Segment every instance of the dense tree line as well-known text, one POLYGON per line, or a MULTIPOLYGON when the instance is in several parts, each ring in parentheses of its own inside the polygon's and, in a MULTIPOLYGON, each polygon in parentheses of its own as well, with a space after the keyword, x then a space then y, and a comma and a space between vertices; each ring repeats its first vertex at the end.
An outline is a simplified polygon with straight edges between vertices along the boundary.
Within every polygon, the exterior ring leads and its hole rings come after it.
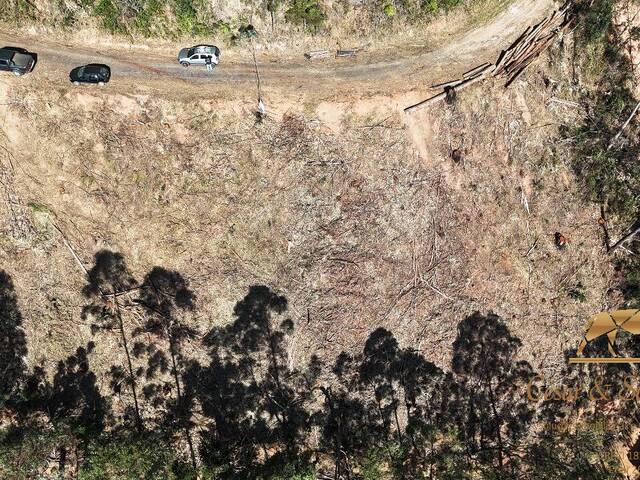
MULTIPOLYGON (((188 317, 197 307, 197 297, 181 273, 155 267, 138 282, 120 254, 101 250, 88 274, 82 318, 92 326, 93 339, 55 366, 26 366, 28 344, 11 277, 0 273, 0 477, 16 479, 47 478, 107 479, 173 478, 246 479, 309 479, 317 477, 341 479, 425 478, 436 479, 482 478, 487 479, 619 479, 617 459, 607 454, 620 432, 594 432, 587 423, 578 420, 572 403, 552 401, 531 402, 527 397, 527 384, 535 373, 530 364, 517 358, 521 343, 497 315, 475 313, 459 321, 450 367, 443 370, 414 349, 400 346, 392 333, 380 327, 372 332, 359 353, 343 353, 333 360, 314 357, 304 364, 291 365, 288 340, 296 325, 287 315, 287 299, 265 286, 253 286, 234 308, 232 322, 200 333, 188 317), (105 369, 107 375, 96 376, 92 366, 104 361, 95 351, 102 342, 120 345, 122 362, 105 369), (549 430, 548 426, 573 414, 576 427, 564 432, 549 430)), ((631 406, 624 415, 636 413, 631 406)))

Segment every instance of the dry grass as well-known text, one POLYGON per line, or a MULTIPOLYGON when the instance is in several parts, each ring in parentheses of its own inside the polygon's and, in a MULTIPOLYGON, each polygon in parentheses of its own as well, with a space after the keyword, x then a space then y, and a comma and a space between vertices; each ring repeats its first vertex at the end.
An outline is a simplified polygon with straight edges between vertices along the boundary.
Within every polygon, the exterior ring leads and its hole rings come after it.
MULTIPOLYGON (((0 113, 5 119, 6 144, 14 158, 13 189, 38 233, 25 244, 6 234, 0 242, 3 267, 15 280, 30 342, 30 362, 52 364, 92 338, 87 323, 81 320, 83 275, 51 223, 58 225, 88 268, 95 252, 105 247, 122 252, 139 280, 154 264, 177 270, 188 279, 197 296, 197 310, 190 320, 202 333, 231 319, 232 308, 252 284, 268 284, 289 298, 291 316, 297 327, 290 348, 292 364, 303 362, 314 352, 330 362, 338 351, 360 349, 369 332, 380 325, 391 329, 403 344, 419 347, 427 357, 445 366, 458 321, 476 309, 497 311, 524 343, 524 357, 551 376, 564 362, 563 350, 574 347, 586 319, 615 300, 606 296, 612 273, 602 250, 596 208, 582 202, 570 171, 551 141, 559 123, 577 114, 568 107, 547 102, 564 92, 545 87, 542 72, 534 70, 507 93, 498 85, 487 85, 465 92, 456 104, 428 112, 410 121, 410 136, 399 118, 347 114, 331 130, 309 114, 292 113, 260 123, 216 101, 182 102, 163 97, 74 89, 53 84, 37 90, 25 82, 2 86, 7 97, 0 113), (557 230, 569 237, 569 248, 558 252, 552 241, 557 230), (580 303, 567 294, 579 282, 585 286, 586 300, 580 303), (461 149, 464 158, 459 164, 450 159, 452 149, 461 149)), ((93 364, 99 372, 120 361, 116 335, 99 341, 93 364)), ((3 231, 9 232, 11 216, 3 211, 3 231)), ((133 329, 139 321, 132 314, 127 320, 133 329)))
POLYGON ((509 327, 523 340, 526 359, 549 375, 556 373, 566 361, 564 351, 575 348, 587 320, 592 313, 615 307, 619 299, 616 292, 609 290, 613 283, 613 272, 603 248, 597 206, 584 203, 571 170, 568 144, 559 139, 558 129, 563 125, 574 125, 584 113, 578 103, 571 103, 578 97, 577 89, 567 82, 568 59, 567 50, 560 48, 549 54, 555 63, 552 69, 533 68, 513 87, 505 92, 500 84, 487 84, 461 95, 454 104, 422 115, 412 123, 430 124, 428 139, 418 136, 417 143, 428 150, 430 163, 442 163, 455 148, 465 153, 460 165, 447 164, 447 183, 455 189, 454 200, 469 223, 470 229, 464 243, 470 259, 466 294, 468 298, 466 308, 492 309, 508 320, 509 327), (561 251, 554 246, 554 234, 557 230, 569 238, 569 247, 561 251), (571 296, 570 291, 580 285, 587 298, 582 301, 571 296))
MULTIPOLYGON (((381 10, 375 18, 363 14, 362 9, 350 7, 345 10, 344 5, 336 3, 328 12, 328 18, 324 29, 318 33, 309 32, 285 22, 284 18, 278 18, 275 30, 271 29, 270 16, 263 16, 263 3, 254 6, 234 1, 227 3, 228 14, 217 11, 223 20, 230 21, 235 35, 239 25, 245 25, 248 18, 260 34, 254 42, 260 59, 265 62, 288 60, 304 61, 303 53, 316 49, 360 48, 359 57, 368 62, 379 62, 381 57, 388 58, 408 57, 446 45, 454 38, 464 35, 473 29, 488 23, 506 9, 515 0, 476 0, 467 5, 462 5, 449 12, 441 12, 434 16, 412 20, 405 17, 387 18, 381 10)), ((18 36, 31 35, 38 39, 45 37, 48 41, 76 45, 101 52, 135 52, 149 58, 169 56, 173 59, 178 50, 186 45, 214 42, 223 48, 224 62, 237 61, 250 62, 252 58, 248 42, 244 40, 232 42, 229 34, 221 33, 200 37, 191 35, 186 38, 148 38, 107 33, 96 24, 97 19, 86 18, 80 28, 64 29, 39 23, 31 24, 26 19, 18 26, 11 24, 3 24, 3 32, 14 33, 18 36)), ((343 59, 338 65, 348 62, 343 59)))

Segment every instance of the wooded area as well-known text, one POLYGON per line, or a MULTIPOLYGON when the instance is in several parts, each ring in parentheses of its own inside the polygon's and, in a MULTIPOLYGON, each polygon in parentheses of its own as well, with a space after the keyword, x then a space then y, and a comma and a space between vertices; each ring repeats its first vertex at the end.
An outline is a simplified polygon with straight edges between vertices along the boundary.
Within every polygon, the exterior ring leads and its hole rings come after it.
MULTIPOLYGON (((517 357, 521 343, 496 315, 475 313, 460 320, 450 367, 442 370, 414 349, 400 346, 390 331, 380 328, 372 332, 358 355, 343 353, 331 362, 314 357, 306 364, 292 365, 286 347, 296 325, 287 317, 287 299, 265 286, 253 286, 235 306, 231 323, 201 333, 186 323, 184 314, 197 309, 197 297, 182 274, 155 266, 140 282, 132 276, 121 254, 101 250, 87 276, 83 318, 92 324, 93 340, 59 363, 53 377, 38 366, 28 368, 23 360, 30 345, 21 329, 22 318, 10 276, 2 272, 0 287, 2 355, 0 361, 3 425, 0 446, 0 472, 4 478, 32 478, 38 474, 56 478, 196 478, 196 471, 203 478, 302 478, 463 478, 479 474, 483 478, 616 479, 617 459, 605 454, 618 441, 617 432, 595 432, 591 423, 598 415, 596 411, 576 423, 573 431, 557 432, 549 425, 571 417, 578 404, 549 401, 530 402, 526 394, 527 383, 536 375, 532 366, 517 357), (115 336, 127 362, 111 366, 109 378, 99 380, 92 370, 94 346, 115 336), (189 356, 191 342, 201 342, 207 349, 208 359, 189 356)), ((636 415, 636 406, 633 402, 620 415, 636 415)), ((603 373, 596 368, 583 373, 594 376, 603 373)))

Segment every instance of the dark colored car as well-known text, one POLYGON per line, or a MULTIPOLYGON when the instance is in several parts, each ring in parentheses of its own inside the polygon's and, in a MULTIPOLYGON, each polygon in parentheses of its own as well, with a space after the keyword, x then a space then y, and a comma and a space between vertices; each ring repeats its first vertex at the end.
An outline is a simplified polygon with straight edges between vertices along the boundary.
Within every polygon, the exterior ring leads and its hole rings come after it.
POLYGON ((104 85, 110 80, 111 72, 109 66, 102 64, 90 64, 74 68, 70 73, 70 80, 76 85, 83 83, 91 83, 100 85, 104 85))
POLYGON ((29 52, 25 49, 17 47, 11 47, 7 46, 0 49, 0 70, 13 72, 15 75, 20 76, 32 71, 35 66, 37 59, 37 55, 33 53, 29 52))

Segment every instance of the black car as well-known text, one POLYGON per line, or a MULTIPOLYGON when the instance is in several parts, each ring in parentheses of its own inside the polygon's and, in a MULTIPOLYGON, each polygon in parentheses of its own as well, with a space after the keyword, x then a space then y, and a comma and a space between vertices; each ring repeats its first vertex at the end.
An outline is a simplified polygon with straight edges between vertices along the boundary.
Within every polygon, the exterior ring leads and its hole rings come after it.
POLYGON ((32 71, 37 61, 37 55, 33 53, 29 52, 25 49, 17 47, 7 47, 0 48, 0 70, 9 71, 13 72, 15 75, 20 76, 32 71))
POLYGON ((74 68, 70 73, 70 79, 75 85, 79 85, 81 83, 92 83, 100 85, 104 85, 109 81, 111 74, 110 67, 103 64, 90 64, 74 68))

